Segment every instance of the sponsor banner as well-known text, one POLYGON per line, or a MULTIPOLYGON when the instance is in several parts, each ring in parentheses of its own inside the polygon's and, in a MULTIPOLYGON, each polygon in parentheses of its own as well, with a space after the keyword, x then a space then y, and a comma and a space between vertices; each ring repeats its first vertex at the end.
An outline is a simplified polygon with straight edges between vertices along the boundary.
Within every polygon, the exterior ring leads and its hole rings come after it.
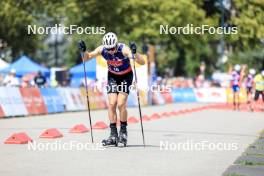
MULTIPOLYGON (((105 97, 103 93, 98 91, 95 92, 95 91, 89 89, 88 91, 89 99, 90 109, 97 109, 106 108, 106 102, 105 97)), ((81 88, 80 90, 84 103, 85 101, 85 106, 87 107, 86 93, 85 88, 81 88)))
POLYGON ((106 103, 106 107, 108 107, 108 99, 107 90, 105 88, 102 93, 103 93, 103 97, 104 97, 106 103))
POLYGON ((73 101, 77 110, 85 110, 86 108, 86 104, 83 98, 82 97, 81 93, 79 88, 69 88, 70 93, 72 101, 73 101))
POLYGON ((107 104, 105 100, 104 93, 102 92, 96 91, 98 92, 94 92, 94 96, 97 97, 96 104, 97 109, 103 109, 107 108, 107 104))
POLYGON ((19 90, 19 88, 13 87, 0 87, 0 96, 2 109, 6 117, 7 116, 23 116, 28 115, 28 113, 19 90))
POLYGON ((194 90, 191 88, 173 88, 171 94, 173 98, 173 101, 176 102, 195 102, 197 101, 195 95, 194 90))
POLYGON ((63 112, 64 110, 64 106, 62 100, 61 102, 61 98, 59 94, 56 90, 57 89, 47 88, 41 88, 40 91, 42 96, 43 96, 46 107, 47 107, 48 113, 63 112))
POLYGON ((64 106, 62 100, 61 102, 61 98, 57 90, 52 88, 46 88, 48 89, 48 93, 50 97, 51 95, 52 103, 54 107, 55 112, 63 112, 64 110, 64 106))
POLYGON ((7 91, 6 87, 0 87, 0 100, 1 106, 4 112, 5 116, 12 116, 13 114, 13 112, 12 103, 7 91))
POLYGON ((4 112, 1 106, 0 104, 0 118, 6 117, 5 116, 4 112))
POLYGON ((163 97, 160 92, 152 92, 152 104, 156 105, 160 105, 165 104, 165 101, 163 97))
POLYGON ((137 95, 135 91, 131 91, 129 94, 127 102, 127 106, 130 107, 134 107, 138 105, 137 100, 137 95))
MULTIPOLYGON (((3 101, 1 94, 2 96, 1 92, 0 93, 0 118, 5 117, 6 116, 2 106, 2 99, 3 101)), ((1 91, 2 91, 1 86, 0 88, 1 90, 0 91, 1 91)))
POLYGON ((162 91, 164 92, 161 92, 161 94, 163 98, 165 101, 165 103, 173 103, 173 98, 171 92, 166 91, 162 91))
MULTIPOLYGON (((107 81, 108 70, 107 63, 103 57, 102 56, 98 56, 97 58, 96 56, 96 77, 99 82, 106 83, 107 81)), ((105 89, 104 86, 103 89, 105 89)))
MULTIPOLYGON (((145 62, 145 63, 146 64, 142 65, 135 63, 135 65, 137 76, 137 86, 139 90, 148 90, 148 82, 149 84, 148 77, 148 70, 147 57, 146 55, 142 55, 145 62)), ((131 65, 134 70, 134 63, 135 62, 131 61, 131 65)), ((133 79, 135 82, 135 77, 133 79)))
POLYGON ((21 88, 19 89, 23 99, 23 101, 26 107, 29 114, 32 115, 39 114, 43 114, 47 113, 47 110, 43 99, 38 88, 33 88, 33 87, 31 88, 21 88))
POLYGON ((73 111, 84 110, 85 108, 85 103, 82 98, 80 91, 78 88, 58 88, 57 90, 62 100, 63 105, 66 109, 68 111, 73 111))
POLYGON ((148 105, 148 92, 141 90, 139 90, 140 102, 142 106, 144 106, 148 105))
POLYGON ((33 101, 35 104, 36 110, 37 108, 37 113, 40 114, 45 114, 47 113, 47 109, 43 98, 41 95, 41 93, 39 89, 40 88, 35 88, 31 87, 33 88, 29 88, 32 94, 33 100, 33 101))
POLYGON ((22 98, 21 94, 19 90, 19 88, 13 87, 11 88, 6 88, 6 90, 8 93, 8 95, 11 99, 13 111, 13 116, 29 115, 28 114, 28 113, 22 98))
MULTIPOLYGON (((240 88, 239 95, 239 102, 241 103, 245 103, 247 102, 247 98, 246 89, 242 88, 241 90, 240 88)), ((233 103, 233 92, 232 88, 227 88, 226 91, 227 102, 229 103, 233 103)))
POLYGON ((194 89, 195 94, 197 101, 197 102, 212 103, 225 103, 227 101, 226 98, 226 92, 225 88, 200 88, 198 89, 194 89))
POLYGON ((68 94, 67 96, 68 91, 67 93, 67 88, 57 88, 57 91, 59 95, 61 98, 62 103, 65 108, 66 111, 72 111, 74 109, 71 102, 70 102, 68 94))
POLYGON ((55 113, 55 110, 53 104, 52 98, 49 94, 48 89, 44 88, 40 88, 40 91, 42 96, 44 100, 44 102, 46 106, 48 113, 55 113))
POLYGON ((22 96, 23 100, 24 103, 29 114, 30 115, 32 115, 37 114, 37 110, 35 106, 35 101, 34 103, 33 97, 29 88, 20 88, 20 92, 22 96))
MULTIPOLYGON (((127 105, 129 107, 133 107, 138 106, 138 103, 137 92, 133 90, 134 91, 130 91, 128 98, 127 105)), ((145 106, 149 103, 148 102, 147 92, 142 90, 139 90, 139 96, 140 104, 141 106, 145 106)))

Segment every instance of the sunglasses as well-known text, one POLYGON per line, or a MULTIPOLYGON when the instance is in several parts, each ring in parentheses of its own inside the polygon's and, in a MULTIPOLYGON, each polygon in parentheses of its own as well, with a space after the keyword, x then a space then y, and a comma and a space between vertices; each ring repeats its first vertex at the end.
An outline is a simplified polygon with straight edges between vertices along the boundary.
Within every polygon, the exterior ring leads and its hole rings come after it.
POLYGON ((115 47, 111 48, 105 50, 109 51, 113 51, 117 48, 115 47))

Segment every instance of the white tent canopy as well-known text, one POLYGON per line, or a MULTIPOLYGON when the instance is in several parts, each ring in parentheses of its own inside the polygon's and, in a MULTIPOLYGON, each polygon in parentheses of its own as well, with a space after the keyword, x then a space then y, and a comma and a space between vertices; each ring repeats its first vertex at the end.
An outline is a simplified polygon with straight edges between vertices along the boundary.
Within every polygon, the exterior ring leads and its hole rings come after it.
POLYGON ((3 60, 1 58, 0 61, 0 70, 5 68, 9 66, 9 64, 3 60))

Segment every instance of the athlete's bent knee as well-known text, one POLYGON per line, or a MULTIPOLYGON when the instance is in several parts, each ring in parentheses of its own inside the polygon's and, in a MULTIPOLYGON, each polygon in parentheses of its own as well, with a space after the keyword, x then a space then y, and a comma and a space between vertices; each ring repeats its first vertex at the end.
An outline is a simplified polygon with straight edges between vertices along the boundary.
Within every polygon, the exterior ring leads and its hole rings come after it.
POLYGON ((108 109, 113 111, 116 110, 117 103, 115 102, 113 103, 109 103, 108 108, 108 109))
POLYGON ((126 109, 126 102, 122 103, 124 102, 120 103, 117 105, 119 110, 121 111, 126 109))

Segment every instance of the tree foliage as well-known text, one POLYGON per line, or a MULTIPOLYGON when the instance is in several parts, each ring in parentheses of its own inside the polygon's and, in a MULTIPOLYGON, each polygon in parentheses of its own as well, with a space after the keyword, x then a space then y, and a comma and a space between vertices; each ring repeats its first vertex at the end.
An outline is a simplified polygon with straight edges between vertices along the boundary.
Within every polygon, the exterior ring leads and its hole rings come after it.
MULTIPOLYGON (((126 43, 131 40, 136 41, 139 47, 144 43, 152 44, 156 46, 158 68, 160 74, 164 73, 165 68, 170 68, 174 70, 174 74, 192 76, 199 67, 201 61, 205 62, 209 70, 215 68, 219 55, 217 51, 217 47, 220 42, 222 35, 211 35, 207 33, 202 35, 194 34, 160 34, 160 25, 173 27, 184 26, 188 24, 193 24, 193 26, 200 26, 204 24, 216 27, 220 25, 221 11, 215 6, 217 0, 204 1, 200 0, 128 0, 124 1, 120 0, 106 0, 102 1, 94 0, 44 0, 40 1, 26 0, 2 0, 0 3, 0 38, 6 40, 12 52, 12 56, 16 57, 22 53, 28 54, 42 61, 44 56, 40 54, 42 52, 53 53, 53 47, 44 43, 48 36, 42 35, 27 35, 26 26, 32 24, 51 26, 57 23, 61 23, 66 26, 73 24, 84 27, 105 27, 106 31, 112 31, 117 33, 120 41, 126 43)), ((237 35, 225 35, 225 41, 226 47, 229 52, 229 63, 241 62, 247 63, 251 66, 255 66, 259 68, 264 65, 264 58, 262 53, 263 49, 264 29, 264 1, 260 0, 233 0, 231 9, 227 13, 225 20, 227 25, 237 26, 239 30, 237 35), (257 63, 261 61, 263 65, 257 63)), ((90 50, 101 44, 102 35, 80 35, 74 34, 64 36, 65 39, 59 47, 64 49, 61 53, 64 65, 71 66, 77 63, 79 57, 76 45, 77 41, 81 39, 85 40, 90 50)), ((52 55, 49 59, 54 59, 52 55)))

